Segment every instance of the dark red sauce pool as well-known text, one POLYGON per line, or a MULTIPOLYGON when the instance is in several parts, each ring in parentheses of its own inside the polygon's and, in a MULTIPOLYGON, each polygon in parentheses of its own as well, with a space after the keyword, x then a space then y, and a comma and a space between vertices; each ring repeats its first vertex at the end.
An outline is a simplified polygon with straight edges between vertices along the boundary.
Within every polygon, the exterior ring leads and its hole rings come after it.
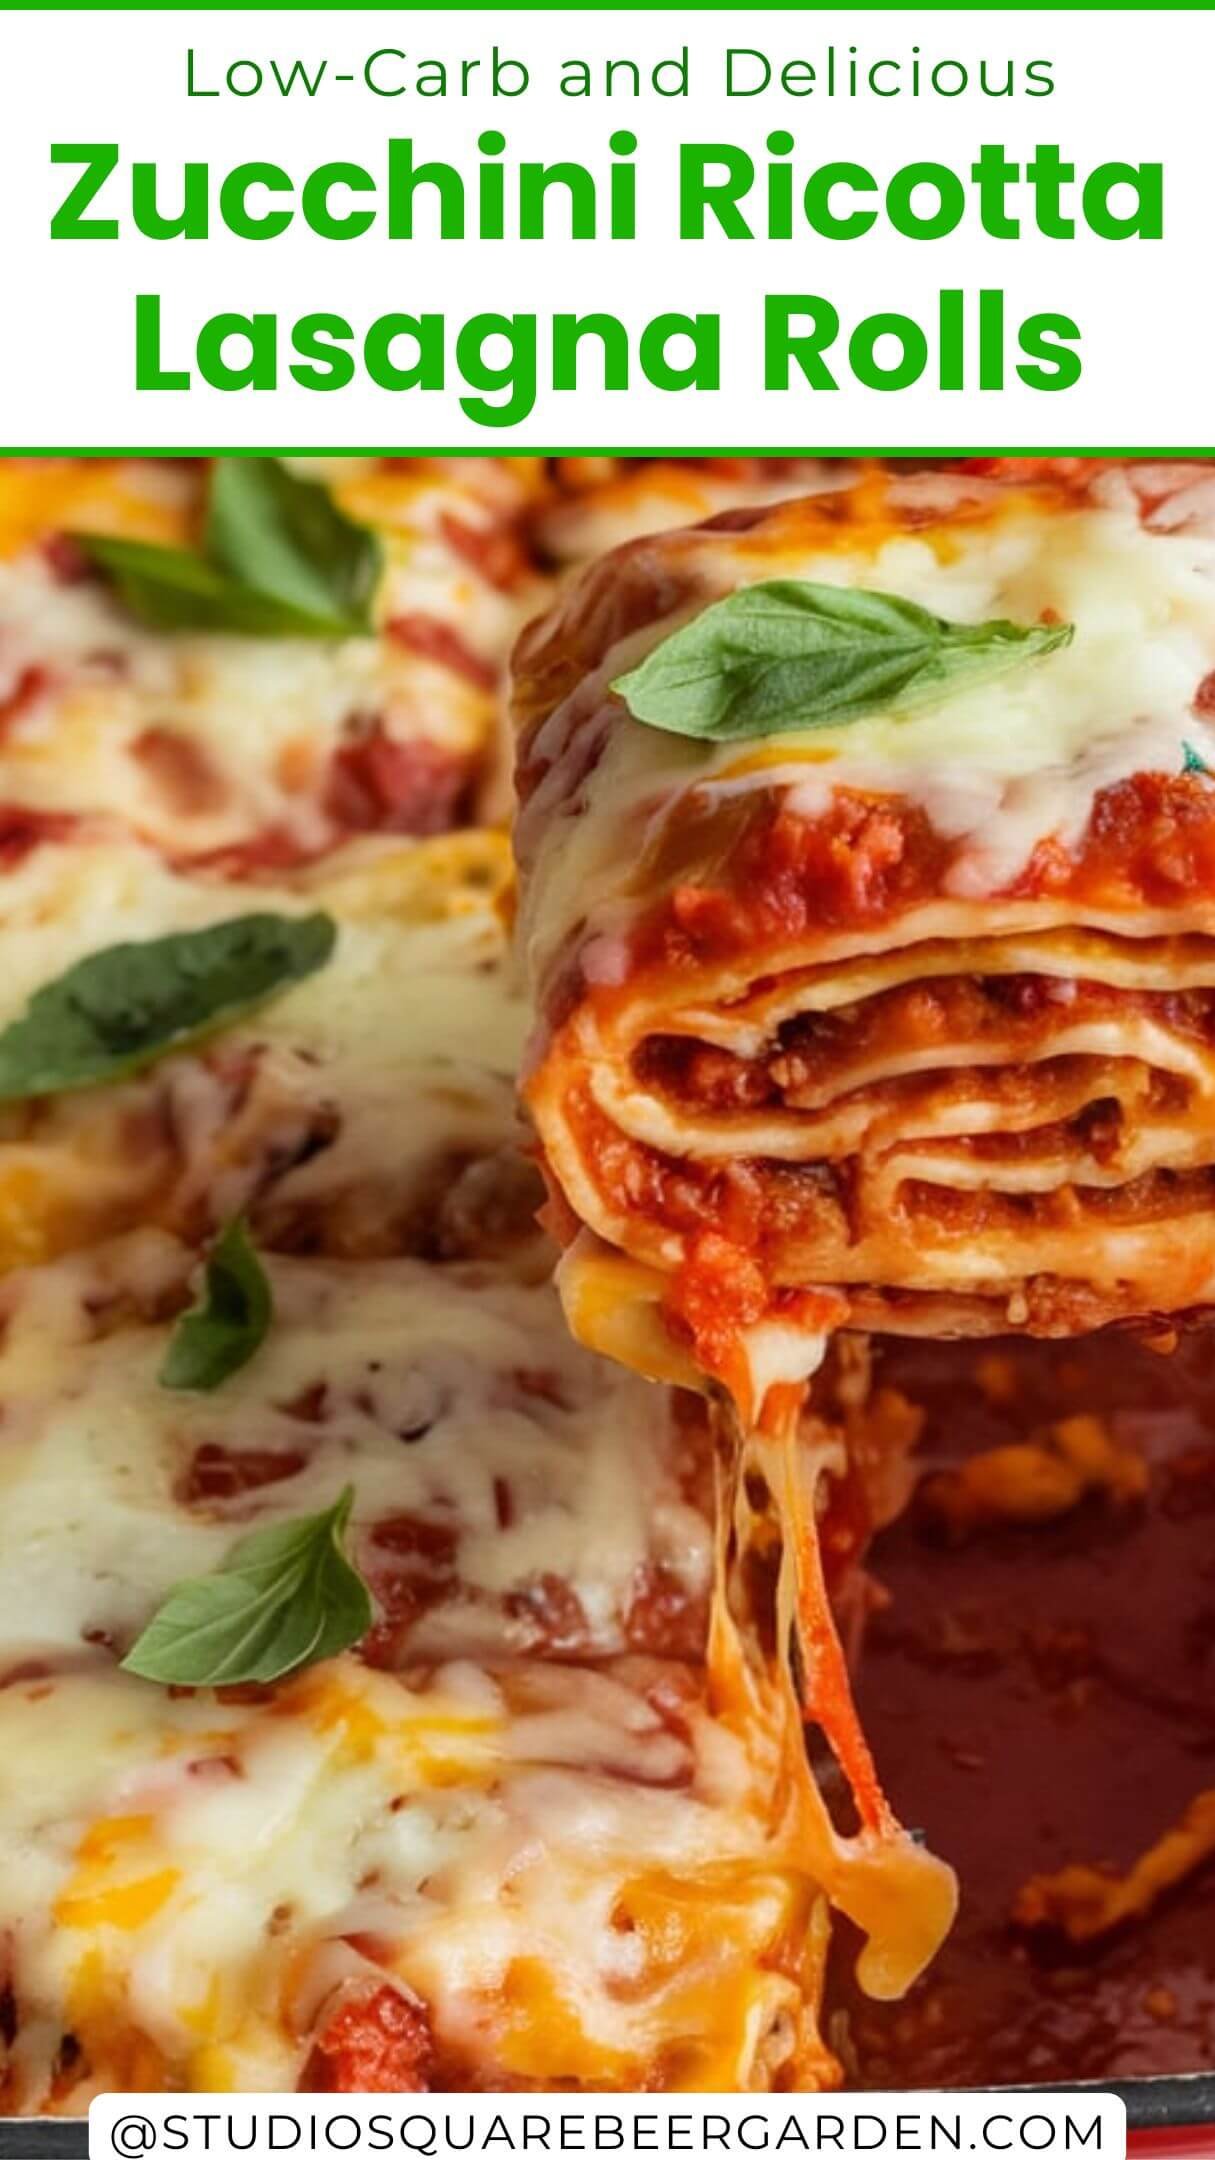
POLYGON ((871 2088, 1098 2080, 1215 2068, 1215 1866, 1207 1864, 1139 1923, 1084 1950, 1017 1932, 1009 1922, 1014 1897, 1029 1876, 1074 1862, 1107 1863, 1122 1872, 1215 1781, 1215 1333, 1189 1335, 1168 1358, 1115 1334, 1076 1344, 995 1345, 1014 1375, 1012 1402, 996 1402, 979 1377, 994 1346, 887 1344, 877 1371, 929 1412, 920 1454, 937 1461, 1026 1437, 1035 1427, 1083 1409, 1112 1417, 1114 1433, 1145 1449, 1151 1468, 1146 1499, 1127 1505, 1093 1497, 1051 1524, 987 1528, 951 1544, 916 1505, 877 1542, 871 1566, 892 1600, 869 1624, 858 1680, 859 1707, 891 1802, 958 1870, 963 1891, 958 1923, 933 1968, 902 2004, 872 2005, 849 1984, 852 1946, 841 1929, 832 1996, 854 2083, 871 2088))

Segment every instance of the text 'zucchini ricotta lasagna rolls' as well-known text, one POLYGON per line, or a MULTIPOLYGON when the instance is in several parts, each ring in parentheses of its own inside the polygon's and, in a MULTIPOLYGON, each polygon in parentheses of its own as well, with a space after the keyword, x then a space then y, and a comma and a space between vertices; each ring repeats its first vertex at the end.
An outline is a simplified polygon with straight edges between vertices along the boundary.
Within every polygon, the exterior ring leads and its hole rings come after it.
POLYGON ((572 1240, 562 1277, 576 1332, 654 1373, 710 1371, 754 1422, 772 1389, 811 1370, 822 1334, 838 1325, 935 1334, 1021 1330, 1050 1334, 1203 1306, 1215 1293, 1215 481, 1208 467, 1068 461, 933 471, 854 470, 835 491, 632 543, 587 572, 518 647, 521 928, 539 1015, 525 1089, 572 1240))

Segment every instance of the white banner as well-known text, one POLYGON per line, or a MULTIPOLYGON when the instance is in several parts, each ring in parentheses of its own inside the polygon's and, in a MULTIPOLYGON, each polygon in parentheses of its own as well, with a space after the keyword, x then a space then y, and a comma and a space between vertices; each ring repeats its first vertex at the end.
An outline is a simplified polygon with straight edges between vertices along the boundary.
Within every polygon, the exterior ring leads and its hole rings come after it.
POLYGON ((1205 10, 442 10, 167 10, 6 11, 0 36, 0 160, 5 202, 6 333, 0 346, 1 438, 7 447, 634 449, 1202 447, 1215 443, 1209 386, 1215 295, 1210 269, 1213 15, 1205 10))
POLYGON ((142 2156, 319 2155, 413 2154, 424 2160, 542 2160, 551 2155, 593 2155, 602 2160, 637 2160, 640 2155, 690 2155, 702 2160, 752 2160, 755 2155, 807 2156, 930 2155, 943 2160, 959 2155, 1078 2156, 1078 2160, 1126 2160, 1126 2105, 1110 2094, 953 2093, 698 2097, 529 2095, 437 2096, 104 2096, 93 2101, 89 2111, 90 2160, 142 2160, 142 2156))

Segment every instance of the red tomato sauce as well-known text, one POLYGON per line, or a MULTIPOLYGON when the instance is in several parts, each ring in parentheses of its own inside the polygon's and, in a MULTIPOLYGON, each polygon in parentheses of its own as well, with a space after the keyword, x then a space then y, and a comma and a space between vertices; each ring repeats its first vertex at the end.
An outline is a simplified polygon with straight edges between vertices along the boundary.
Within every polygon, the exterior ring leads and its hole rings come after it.
POLYGON ((1146 1918, 1082 1948, 1013 1926, 1012 1903, 1027 1878, 1079 1861, 1125 1872, 1215 1779, 1215 1332, 1186 1335, 1170 1357, 1112 1331, 1077 1343, 887 1344, 876 1373, 927 1410, 920 1454, 939 1461, 1019 1440, 1053 1420, 1081 1410, 1113 1418, 1118 1437, 1145 1449, 1151 1467, 1146 1500, 1122 1508, 1099 1496, 1031 1529, 999 1524, 950 1543, 916 1505, 876 1542, 869 1564, 890 1600, 869 1622, 856 1682, 858 1707, 892 1804, 960 1873, 960 1917, 931 1969, 901 2004, 877 2005, 859 1995, 851 1975, 853 1944, 842 1922, 833 1959, 832 2008, 846 2012, 849 2081, 874 2089, 1124 2077, 1210 2068, 1215 2061, 1215 1875, 1209 1865, 1163 1899, 1146 1918), (992 1357, 1013 1385, 992 1392, 992 1357))
POLYGON ((398 1988, 386 1983, 348 1996, 328 2018, 315 2042, 299 2088, 306 2092, 391 2093, 427 2092, 434 2054, 426 2008, 398 1988))
MULTIPOLYGON (((799 818, 784 806, 783 790, 759 789, 726 805, 691 799, 672 828, 670 861, 657 855, 646 876, 667 890, 630 936, 630 979, 747 960, 755 977, 777 969, 783 946, 815 936, 872 929, 940 898, 959 848, 936 831, 922 807, 898 797, 864 797, 842 788, 823 817, 799 818), (697 859, 718 865, 708 877, 697 872, 697 859)), ((1167 907, 1215 896, 1215 785, 1202 774, 1141 773, 1098 792, 1084 833, 1072 848, 1046 836, 1013 882, 991 898, 1046 899, 1112 911, 1167 907)))

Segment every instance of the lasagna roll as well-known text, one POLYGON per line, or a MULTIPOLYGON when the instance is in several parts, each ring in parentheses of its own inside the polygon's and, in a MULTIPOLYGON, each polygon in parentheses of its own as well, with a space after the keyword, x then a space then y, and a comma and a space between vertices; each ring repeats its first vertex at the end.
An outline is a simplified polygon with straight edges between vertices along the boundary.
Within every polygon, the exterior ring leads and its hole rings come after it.
POLYGON ((562 572, 589 564, 612 548, 655 532, 848 484, 855 469, 846 462, 802 457, 632 458, 587 456, 555 459, 548 496, 537 504, 530 523, 539 560, 562 572))
POLYGON ((505 793, 500 683, 511 642, 545 595, 522 530, 541 482, 532 466, 431 460, 0 461, 0 865, 6 868, 42 842, 135 840, 173 864, 252 880, 316 861, 358 834, 433 836, 473 822, 485 799, 505 793))
POLYGON ((577 1333, 660 1377, 712 1373, 753 1420, 771 1389, 805 1378, 827 1332, 840 1325, 908 1333, 1069 1332, 1203 1307, 1215 1287, 1215 475, 1202 464, 1017 459, 961 467, 847 470, 843 486, 626 545, 584 574, 516 649, 521 937, 538 1012, 525 1085, 567 1245, 562 1291, 577 1333))

